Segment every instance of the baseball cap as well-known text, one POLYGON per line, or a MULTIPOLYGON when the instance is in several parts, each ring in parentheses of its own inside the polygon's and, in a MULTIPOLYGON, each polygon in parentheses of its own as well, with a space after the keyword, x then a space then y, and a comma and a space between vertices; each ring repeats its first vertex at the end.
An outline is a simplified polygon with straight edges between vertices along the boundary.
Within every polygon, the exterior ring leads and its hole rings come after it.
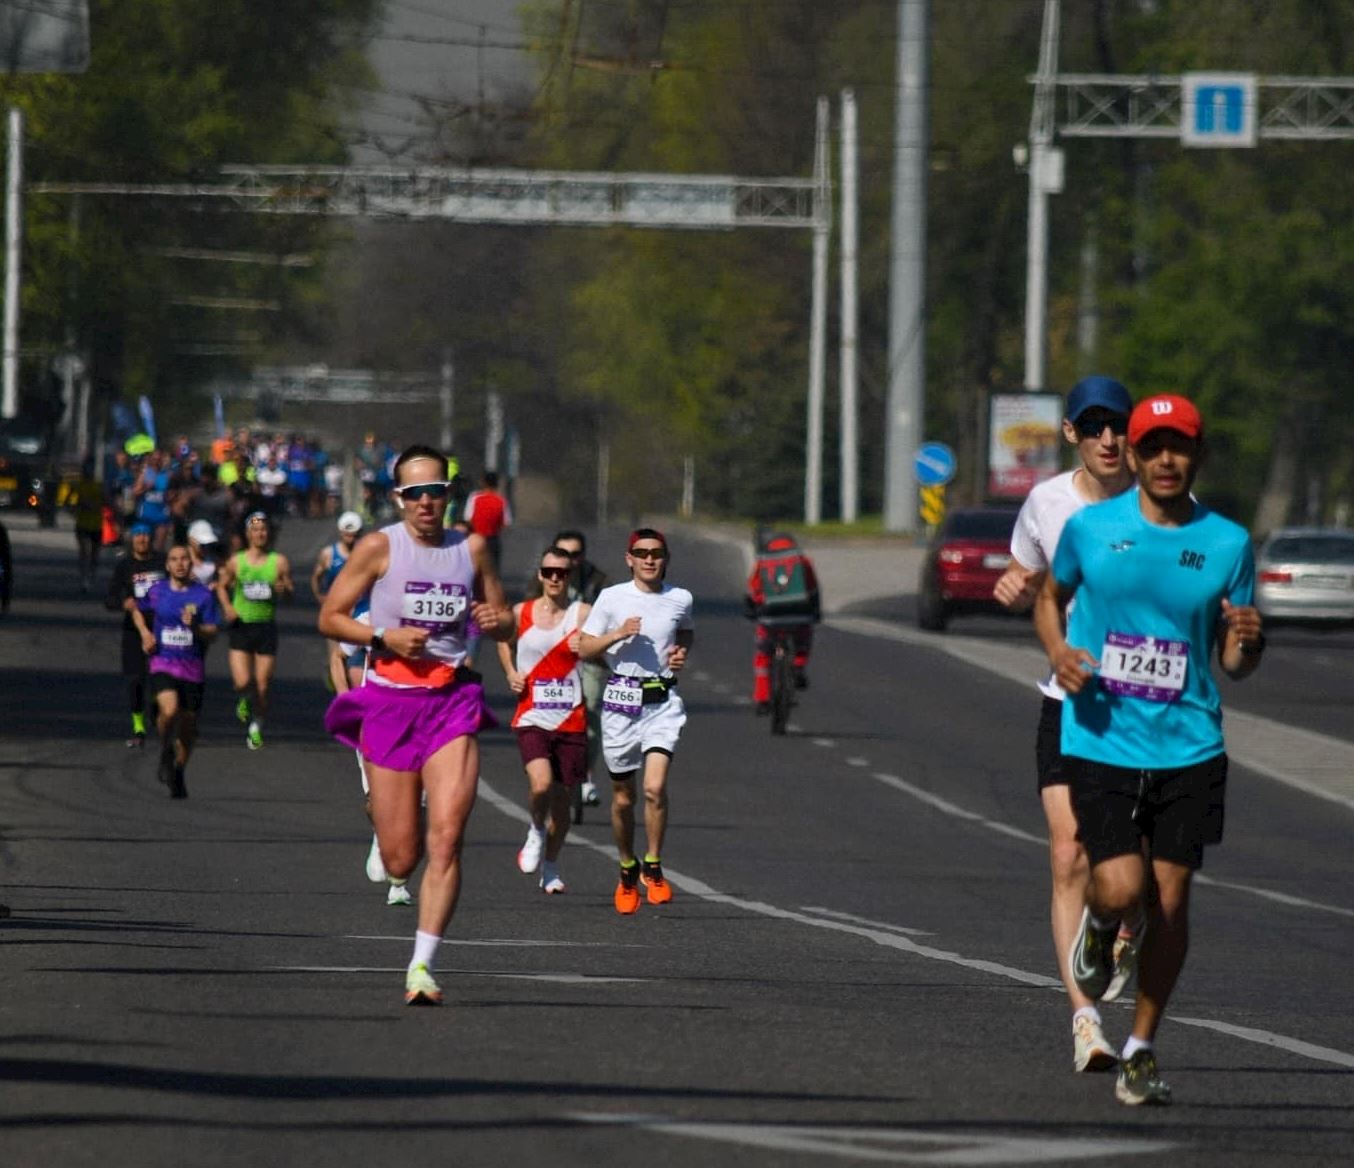
POLYGON ((1093 375, 1082 379, 1075 385, 1068 395, 1065 415, 1068 420, 1075 423, 1078 418, 1089 409, 1098 407, 1120 415, 1129 416, 1134 409, 1130 394, 1120 382, 1102 375, 1093 375))
POLYGON ((647 539, 658 540, 666 550, 668 546, 665 536, 660 532, 651 528, 639 528, 630 534, 627 544, 627 553, 631 551, 640 540, 647 539))
POLYGON ((361 530, 363 524, 360 515, 353 511, 344 511, 337 520, 337 528, 340 532, 351 533, 361 530))
POLYGON ((1135 407, 1130 416, 1128 432, 1129 445, 1136 445, 1150 432, 1157 429, 1171 429, 1191 439, 1202 437, 1203 425, 1201 415, 1193 403, 1181 396, 1168 394, 1155 396, 1144 400, 1135 407))
POLYGON ((131 526, 130 531, 132 535, 149 535, 153 534, 153 526, 145 522, 136 522, 131 526))
POLYGON ((261 510, 256 510, 246 515, 245 524, 246 527, 256 522, 261 522, 268 526, 269 522, 268 514, 261 510))
POLYGON ((187 532, 188 538, 200 544, 209 544, 217 542, 217 536, 210 522, 200 519, 190 524, 187 532))

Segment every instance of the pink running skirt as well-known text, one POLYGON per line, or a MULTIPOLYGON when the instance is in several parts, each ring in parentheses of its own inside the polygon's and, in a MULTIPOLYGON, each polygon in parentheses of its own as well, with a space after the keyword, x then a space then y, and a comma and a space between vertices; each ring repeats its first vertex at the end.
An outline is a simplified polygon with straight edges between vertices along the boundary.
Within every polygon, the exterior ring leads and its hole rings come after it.
POLYGON ((403 689, 368 683, 334 697, 325 715, 325 727, 339 742, 359 750, 366 760, 389 769, 416 772, 440 749, 457 738, 497 726, 497 720, 487 706, 481 682, 467 679, 439 689, 415 688, 403 689))

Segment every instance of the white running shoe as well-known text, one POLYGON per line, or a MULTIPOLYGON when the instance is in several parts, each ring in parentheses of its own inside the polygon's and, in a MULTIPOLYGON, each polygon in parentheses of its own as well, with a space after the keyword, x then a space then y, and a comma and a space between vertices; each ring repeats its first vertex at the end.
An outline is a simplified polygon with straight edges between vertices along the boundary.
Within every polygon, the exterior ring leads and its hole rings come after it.
POLYGON ((542 865, 539 885, 542 891, 548 895, 556 895, 565 893, 567 888, 559 873, 557 864, 547 860, 542 865))
POLYGON ((1073 1019, 1074 1048, 1074 1071, 1080 1073, 1090 1071, 1101 1071, 1113 1069, 1118 1061, 1113 1049, 1107 1040, 1099 1022, 1084 1013, 1073 1019))
POLYGON ((1122 924, 1113 945, 1112 952, 1114 968, 1112 977, 1102 997, 1102 1001, 1112 1001, 1118 998, 1136 973, 1139 955, 1146 930, 1146 921, 1145 916, 1135 929, 1129 930, 1122 924))
POLYGON ((581 787, 581 798, 583 803, 589 806, 597 806, 601 802, 596 784, 590 778, 585 780, 581 787))
POLYGON ((380 853, 378 838, 374 833, 366 861, 365 869, 368 880, 374 883, 381 883, 386 881, 387 875, 380 853))
POLYGON ((405 882, 398 883, 390 882, 387 898, 387 906, 412 906, 414 902, 405 882))
POLYGON ((544 832, 532 825, 528 832, 525 841, 517 856, 517 863, 519 870, 525 874, 535 873, 540 864, 544 841, 544 832))

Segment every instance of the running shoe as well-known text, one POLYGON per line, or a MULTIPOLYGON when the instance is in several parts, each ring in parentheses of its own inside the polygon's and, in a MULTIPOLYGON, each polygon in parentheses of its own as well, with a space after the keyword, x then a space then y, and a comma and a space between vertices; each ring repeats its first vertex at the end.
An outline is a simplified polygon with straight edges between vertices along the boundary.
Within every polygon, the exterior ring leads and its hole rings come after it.
POLYGON ((581 792, 581 799, 584 804, 590 806, 595 806, 599 805, 600 801, 599 793, 596 784, 589 778, 582 783, 581 792))
POLYGON ((616 911, 624 916, 635 913, 640 905, 640 896, 638 887, 639 873, 639 866, 637 862, 627 866, 621 865, 619 879, 613 898, 616 911))
POLYGON ((387 897, 387 906, 398 907, 412 906, 414 901, 412 896, 404 882, 396 883, 392 881, 389 886, 387 897))
POLYGON ((566 893, 567 887, 557 871, 548 875, 542 874, 540 881, 540 888, 546 895, 556 895, 566 893))
POLYGON ((406 978, 405 1005, 410 1006, 441 1006, 443 999, 442 992, 430 974, 426 965, 421 963, 411 968, 408 972, 406 978))
POLYGON ((1118 923, 1102 929, 1091 925, 1089 908, 1083 910, 1082 919, 1069 956, 1069 969, 1074 982, 1082 992, 1095 1001, 1100 999, 1105 992, 1113 976, 1113 945, 1118 932, 1118 923))
POLYGON ((1101 1000, 1112 1001, 1118 998, 1136 972, 1139 955, 1146 929, 1146 921, 1145 916, 1136 929, 1128 929, 1122 923, 1112 948, 1113 974, 1101 1000))
POLYGON ((263 745, 263 741, 260 724, 256 721, 250 721, 248 728, 246 738, 247 745, 250 750, 259 750, 263 745))
POLYGON ((1132 1106, 1147 1104, 1165 1105, 1171 1103, 1171 1089, 1159 1076, 1154 1052, 1149 1048, 1142 1048, 1121 1063, 1115 1089, 1116 1098, 1122 1103, 1132 1106))
POLYGON ((528 831, 525 842, 517 855, 517 865, 520 871, 526 874, 534 873, 540 865, 544 839, 544 832, 533 826, 528 831))
POLYGON ((249 701, 246 697, 239 697, 235 710, 237 719, 241 724, 245 724, 249 722, 251 718, 251 709, 249 701))
POLYGON ((138 749, 144 747, 146 736, 144 732, 135 732, 125 740, 125 746, 129 749, 138 749))
POLYGON ((671 885, 664 878, 660 862, 646 860, 642 863, 639 881, 645 888, 648 902, 655 905, 669 903, 673 897, 671 885))
POLYGON ((378 838, 374 833, 366 861, 365 869, 368 880, 374 883, 382 883, 386 881, 387 875, 380 853, 378 838))
POLYGON ((1078 1073, 1111 1070, 1119 1061, 1104 1034, 1100 1022, 1084 1014, 1076 1017, 1073 1022, 1074 1048, 1074 1071, 1078 1073))
POLYGON ((170 794, 173 799, 186 799, 187 795, 184 770, 183 766, 175 765, 173 769, 172 780, 170 784, 170 794))

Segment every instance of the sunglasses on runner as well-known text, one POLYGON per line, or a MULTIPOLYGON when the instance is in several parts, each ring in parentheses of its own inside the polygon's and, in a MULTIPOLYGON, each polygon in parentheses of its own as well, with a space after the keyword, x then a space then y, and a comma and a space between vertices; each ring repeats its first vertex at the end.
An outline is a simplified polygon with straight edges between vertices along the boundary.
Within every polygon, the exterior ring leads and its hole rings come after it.
POLYGON ((542 578, 553 580, 563 580, 568 578, 571 570, 567 568, 554 566, 540 567, 539 572, 542 578))
POLYGON ((1128 431, 1128 419, 1121 415, 1098 415, 1100 416, 1082 417, 1073 423, 1078 435, 1083 439, 1099 438, 1107 425, 1115 437, 1123 437, 1128 431))
POLYGON ((666 548, 660 546, 658 547, 638 547, 632 548, 628 554, 637 559, 644 560, 665 558, 667 554, 666 548))
POLYGON ((394 487, 393 491, 402 499, 416 501, 423 498, 440 499, 447 497, 451 483, 443 481, 430 482, 394 487))

